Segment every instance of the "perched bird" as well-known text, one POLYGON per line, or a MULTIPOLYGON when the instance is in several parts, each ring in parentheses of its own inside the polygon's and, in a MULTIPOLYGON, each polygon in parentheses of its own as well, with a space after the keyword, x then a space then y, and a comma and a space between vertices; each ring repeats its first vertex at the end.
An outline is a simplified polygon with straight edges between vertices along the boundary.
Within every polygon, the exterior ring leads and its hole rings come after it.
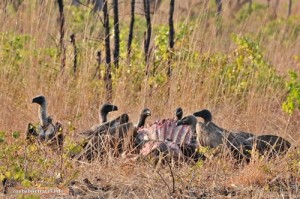
POLYGON ((182 119, 183 113, 183 111, 181 107, 178 107, 176 110, 175 114, 176 116, 177 121, 178 120, 182 119))
POLYGON ((139 119, 136 125, 135 126, 133 134, 134 145, 135 147, 143 145, 145 140, 144 139, 144 135, 138 133, 138 131, 139 129, 144 127, 146 120, 147 117, 151 116, 151 112, 149 108, 144 108, 140 113, 139 119))
POLYGON ((129 122, 129 118, 128 114, 125 113, 118 117, 110 121, 108 121, 107 116, 110 113, 108 112, 117 111, 118 109, 118 107, 114 105, 106 103, 102 105, 100 109, 100 124, 93 125, 91 128, 91 129, 81 132, 80 135, 82 135, 86 137, 88 137, 96 135, 104 134, 110 130, 108 129, 111 129, 118 126, 118 125, 123 124, 129 122))
POLYGON ((129 118, 128 114, 125 113, 110 121, 108 121, 104 123, 92 126, 90 132, 93 132, 91 133, 81 133, 84 134, 88 135, 93 134, 101 134, 106 132, 110 129, 118 126, 125 123, 129 122, 129 118))
POLYGON ((46 141, 50 143, 55 143, 60 147, 58 148, 62 149, 63 143, 64 138, 62 132, 62 127, 61 123, 57 122, 56 122, 54 126, 52 118, 48 115, 47 108, 47 103, 46 98, 42 95, 35 97, 32 99, 32 103, 36 103, 40 105, 39 112, 39 117, 40 123, 41 124, 36 127, 35 127, 30 123, 28 124, 27 135, 27 139, 31 136, 36 136, 41 141, 46 141))
MULTIPOLYGON (((205 124, 210 123, 212 123, 212 125, 216 125, 213 123, 212 122, 212 116, 211 112, 206 109, 196 112, 193 114, 194 116, 203 118, 205 124)), ((242 137, 245 139, 247 139, 255 136, 253 134, 248 132, 239 131, 237 132, 232 132, 234 135, 242 137)), ((222 131, 223 131, 225 130, 219 127, 218 128, 222 131)))
POLYGON ((112 120, 108 121, 107 116, 109 112, 118 110, 117 106, 110 104, 103 104, 100 110, 100 121, 102 118, 102 123, 92 126, 91 129, 81 132, 80 135, 83 135, 85 138, 80 145, 83 149, 79 154, 70 156, 79 160, 85 160, 92 161, 103 156, 103 154, 108 153, 105 150, 106 145, 109 144, 111 149, 115 155, 119 155, 122 151, 124 147, 128 145, 127 142, 124 144, 125 137, 128 137, 127 133, 133 132, 133 124, 129 122, 129 118, 128 114, 124 113, 118 117, 112 120))
MULTIPOLYGON (((189 125, 194 135, 196 135, 198 141, 200 145, 206 147, 215 148, 224 143, 226 147, 230 149, 232 153, 237 159, 241 159, 243 157, 247 158, 249 155, 248 151, 252 149, 251 143, 245 139, 217 126, 215 123, 209 122, 205 120, 204 123, 198 122, 194 115, 188 115, 177 122, 177 125, 189 125)), ((211 117, 211 113, 207 110, 204 110, 200 113, 195 115, 204 115, 204 117, 211 117)))
POLYGON ((48 117, 47 108, 47 102, 45 97, 41 95, 34 98, 33 97, 32 103, 36 103, 40 105, 39 110, 39 116, 40 124, 36 129, 40 139, 43 140, 51 138, 54 136, 54 126, 52 123, 52 119, 49 115, 48 117))
POLYGON ((118 110, 118 107, 114 105, 107 103, 106 103, 102 105, 100 109, 100 123, 104 123, 107 122, 107 117, 109 112, 116 111, 118 110))
POLYGON ((138 128, 143 127, 145 124, 146 118, 149 116, 151 116, 151 112, 149 108, 145 108, 141 111, 140 116, 138 122, 136 126, 138 128))

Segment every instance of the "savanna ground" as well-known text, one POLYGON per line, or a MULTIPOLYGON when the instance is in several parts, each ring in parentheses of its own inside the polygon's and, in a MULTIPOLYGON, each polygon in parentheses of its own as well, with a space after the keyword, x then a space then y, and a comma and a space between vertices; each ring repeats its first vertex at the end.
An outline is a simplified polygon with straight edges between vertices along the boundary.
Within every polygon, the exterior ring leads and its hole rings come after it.
MULTIPOLYGON (((246 198, 299 198, 300 168, 300 148, 292 149, 286 156, 267 161, 263 158, 256 157, 247 165, 238 165, 228 158, 212 157, 205 161, 194 164, 181 163, 171 168, 167 165, 155 167, 147 160, 128 162, 121 158, 108 157, 104 160, 86 164, 78 164, 68 158, 68 153, 76 151, 75 145, 80 142, 79 132, 88 129, 98 122, 99 106, 105 101, 105 87, 102 79, 105 71, 105 63, 101 64, 101 73, 97 73, 96 51, 100 50, 104 51, 104 31, 100 18, 91 13, 90 8, 83 6, 77 8, 66 4, 65 15, 66 68, 64 74, 60 72, 58 12, 56 1, 42 1, 24 0, 17 11, 10 5, 0 10, 0 78, 0 179, 5 177, 16 180, 23 186, 33 187, 42 186, 54 186, 67 187, 71 180, 81 181, 85 178, 107 189, 101 196, 123 198, 221 198, 225 197, 246 198), (29 122, 38 122, 37 105, 31 103, 31 99, 38 94, 46 95, 49 103, 49 113, 55 120, 63 123, 66 140, 63 155, 58 155, 44 146, 25 144, 25 128, 29 122), (68 40, 71 33, 75 33, 78 50, 78 73, 76 78, 73 73, 73 49, 68 40)), ((131 121, 136 122, 141 108, 146 107, 151 108, 152 114, 147 123, 163 118, 173 118, 175 109, 180 105, 186 114, 205 108, 212 111, 215 123, 227 129, 248 131, 257 134, 277 134, 289 140, 294 146, 298 146, 300 135, 300 115, 299 111, 300 91, 299 67, 300 63, 300 2, 293 0, 292 15, 287 19, 288 1, 280 1, 276 17, 271 6, 267 7, 267 1, 253 0, 251 12, 246 5, 238 12, 233 12, 225 1, 221 20, 216 18, 216 7, 214 1, 179 1, 175 1, 175 45, 172 63, 172 75, 169 80, 166 74, 168 63, 168 19, 169 1, 164 0, 159 8, 156 15, 152 15, 153 29, 151 44, 150 74, 146 78, 143 49, 143 35, 146 28, 144 16, 136 15, 133 45, 130 62, 126 57, 126 47, 130 17, 127 7, 120 3, 121 54, 119 69, 113 68, 113 98, 111 102, 119 107, 119 111, 111 114, 110 119, 126 111, 130 115, 131 121)))

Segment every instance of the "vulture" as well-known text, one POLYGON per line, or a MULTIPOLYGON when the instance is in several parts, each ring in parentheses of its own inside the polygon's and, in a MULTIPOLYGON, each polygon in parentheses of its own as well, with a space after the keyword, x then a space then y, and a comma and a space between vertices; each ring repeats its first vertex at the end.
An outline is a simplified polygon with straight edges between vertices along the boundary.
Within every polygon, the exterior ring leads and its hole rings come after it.
POLYGON ((39 105, 39 114, 38 114, 40 122, 40 125, 36 126, 36 127, 30 123, 28 124, 27 129, 27 139, 28 139, 32 136, 37 137, 41 142, 45 141, 53 144, 54 143, 56 142, 60 149, 62 149, 63 141, 64 140, 62 132, 62 127, 61 123, 57 122, 56 122, 54 126, 52 118, 48 115, 47 108, 47 101, 45 97, 46 96, 41 95, 36 97, 32 98, 32 103, 35 103, 39 105))
POLYGON ((146 118, 149 116, 151 116, 151 112, 149 108, 145 108, 141 111, 140 115, 139 120, 136 126, 138 128, 140 128, 144 126, 145 124, 146 118))
MULTIPOLYGON (((278 154, 284 154, 291 147, 291 143, 284 139, 284 138, 274 135, 260 135, 256 136, 250 133, 241 131, 242 132, 235 132, 229 133, 234 136, 232 137, 237 137, 239 141, 242 138, 246 139, 246 142, 244 142, 249 151, 251 147, 257 150, 258 150, 259 154, 263 155, 267 153, 271 156, 278 154)), ((217 126, 211 122, 212 120, 212 115, 209 110, 204 109, 204 110, 197 112, 194 113, 194 116, 201 117, 204 119, 204 124, 209 124, 219 131, 225 132, 228 130, 225 130, 217 126)))
POLYGON ((103 154, 107 152, 107 147, 109 147, 113 152, 116 155, 120 154, 124 148, 129 147, 130 143, 128 136, 131 132, 131 137, 133 137, 133 124, 129 120, 129 116, 125 113, 114 119, 107 122, 107 116, 109 112, 118 110, 117 106, 109 104, 103 104, 100 110, 100 118, 102 119, 103 123, 95 125, 90 129, 80 133, 80 134, 85 136, 85 139, 81 145, 83 149, 80 154, 76 155, 75 159, 80 160, 85 159, 91 161, 98 157, 102 157, 103 154))
POLYGON ((177 121, 178 120, 182 119, 183 113, 183 111, 181 107, 178 107, 176 110, 175 114, 176 116, 177 121))
POLYGON ((114 105, 106 103, 105 104, 104 103, 100 109, 100 117, 102 121, 99 122, 103 123, 107 122, 107 116, 109 112, 116 111, 118 110, 118 107, 114 105))
MULTIPOLYGON (((211 123, 212 121, 212 115, 210 111, 206 109, 196 112, 193 114, 194 116, 203 118, 205 124, 206 123, 211 123)), ((238 132, 232 132, 233 134, 237 136, 242 137, 245 139, 247 139, 255 136, 252 133, 240 131, 238 132)), ((225 130, 219 127, 223 132, 225 130)))
POLYGON ((106 103, 102 105, 100 109, 100 113, 99 117, 100 121, 100 124, 95 125, 91 127, 91 130, 96 131, 96 129, 100 127, 102 124, 107 122, 108 121, 107 117, 109 113, 113 111, 117 111, 118 109, 118 107, 114 105, 107 103, 106 103))
MULTIPOLYGON (((239 136, 219 127, 215 124, 211 122, 204 121, 204 123, 200 122, 197 122, 197 118, 193 115, 189 115, 183 118, 177 122, 177 126, 182 125, 189 125, 193 133, 193 137, 194 143, 197 139, 199 145, 206 147, 215 148, 224 143, 226 147, 230 149, 235 158, 239 159, 244 158, 248 159, 249 154, 249 150, 252 150, 252 146, 250 142, 245 139, 241 136, 239 136)), ((212 114, 207 110, 202 110, 204 111, 196 115, 204 115, 209 117, 212 114)))
POLYGON ((110 113, 108 112, 117 111, 118 109, 118 107, 114 105, 106 103, 102 105, 100 109, 100 124, 93 125, 90 129, 80 133, 82 135, 86 137, 88 137, 99 134, 103 134, 107 132, 108 130, 118 126, 118 125, 126 123, 129 121, 129 117, 128 114, 125 113, 118 117, 110 121, 108 121, 107 116, 110 113))
POLYGON ((258 151, 260 155, 267 155, 270 157, 278 155, 283 155, 288 151, 291 146, 291 143, 283 138, 279 136, 273 135, 261 135, 246 139, 251 142, 254 148, 258 151))
POLYGON ((134 141, 134 146, 136 147, 140 147, 143 143, 144 145, 144 137, 139 134, 138 135, 138 131, 139 129, 144 127, 145 123, 147 117, 151 116, 151 112, 149 108, 144 108, 140 113, 139 119, 134 130, 134 135, 133 133, 134 141))

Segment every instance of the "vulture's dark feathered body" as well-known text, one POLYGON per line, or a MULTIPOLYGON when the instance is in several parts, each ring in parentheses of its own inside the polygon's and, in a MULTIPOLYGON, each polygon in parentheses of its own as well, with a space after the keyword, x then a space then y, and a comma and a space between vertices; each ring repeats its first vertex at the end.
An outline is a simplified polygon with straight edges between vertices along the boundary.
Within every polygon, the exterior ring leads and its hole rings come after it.
POLYGON ((124 123, 107 129, 102 132, 90 134, 92 135, 85 140, 85 141, 82 145, 82 151, 77 155, 74 158, 78 160, 84 161, 86 160, 90 162, 96 159, 102 159, 104 155, 109 153, 115 156, 119 156, 123 152, 128 149, 132 148, 133 139, 134 125, 130 122, 127 123, 124 123))
POLYGON ((291 146, 291 143, 283 138, 275 135, 259 135, 261 136, 256 136, 248 139, 248 142, 249 140, 257 151, 262 155, 269 155, 270 157, 276 155, 280 155, 284 154, 288 151, 291 146))
POLYGON ((29 140, 33 137, 38 139, 41 142, 45 142, 50 145, 54 147, 55 146, 59 148, 61 150, 63 146, 64 137, 63 135, 63 131, 61 123, 57 122, 54 125, 52 119, 49 115, 48 117, 47 108, 47 102, 45 97, 41 95, 34 98, 33 97, 32 103, 36 103, 40 105, 39 112, 40 125, 35 126, 30 123, 27 125, 26 139, 29 140))
MULTIPOLYGON (((107 121, 101 124, 95 125, 89 130, 79 133, 85 137, 85 139, 81 145, 83 149, 79 154, 74 157, 78 160, 83 160, 92 161, 98 158, 98 159, 103 157, 103 154, 107 154, 107 152, 112 152, 113 155, 118 156, 123 152, 125 148, 129 148, 129 146, 132 142, 133 132, 133 124, 129 122, 129 115, 125 113, 120 116, 110 121, 107 121)), ((109 107, 105 110, 113 110, 114 105, 106 106, 109 107)), ((103 105, 101 111, 103 113, 103 105)))
POLYGON ((136 126, 138 128, 140 128, 144 126, 146 121, 146 118, 150 116, 151 116, 151 112, 150 109, 146 108, 145 108, 141 111, 140 115, 139 120, 136 126))
POLYGON ((190 125, 193 130, 197 135, 197 139, 200 145, 206 147, 215 148, 221 145, 226 146, 231 152, 235 158, 239 159, 244 158, 248 159, 250 155, 249 151, 253 149, 251 143, 241 136, 230 132, 218 126, 212 122, 208 121, 207 118, 211 118, 211 114, 208 110, 204 110, 191 115, 187 116, 178 121, 178 125, 185 124, 190 125), (204 118, 204 123, 198 122, 194 115, 204 118))
MULTIPOLYGON (((212 140, 214 140, 213 144, 216 144, 220 142, 220 139, 217 138, 221 133, 227 141, 227 146, 231 147, 231 149, 242 149, 244 154, 246 154, 249 158, 249 151, 253 149, 257 150, 261 155, 268 154, 270 156, 282 154, 286 153, 289 148, 291 147, 291 143, 281 137, 274 135, 262 135, 256 136, 250 133, 241 131, 242 132, 230 132, 226 130, 219 127, 212 122, 212 115, 208 110, 204 109, 204 110, 194 113, 195 116, 204 118, 204 124, 200 126, 202 126, 202 133, 212 134, 215 131, 214 136, 219 135, 212 140)), ((208 144, 207 142, 203 144, 208 144)))
POLYGON ((243 139, 248 139, 254 137, 255 135, 251 133, 242 131, 237 131, 239 132, 232 132, 232 133, 237 135, 238 136, 245 138, 243 139))
POLYGON ((122 124, 128 123, 129 122, 129 118, 128 114, 125 113, 120 116, 112 120, 99 125, 94 125, 91 129, 80 133, 80 134, 85 136, 88 137, 94 135, 99 135, 108 132, 109 129, 116 127, 122 124))

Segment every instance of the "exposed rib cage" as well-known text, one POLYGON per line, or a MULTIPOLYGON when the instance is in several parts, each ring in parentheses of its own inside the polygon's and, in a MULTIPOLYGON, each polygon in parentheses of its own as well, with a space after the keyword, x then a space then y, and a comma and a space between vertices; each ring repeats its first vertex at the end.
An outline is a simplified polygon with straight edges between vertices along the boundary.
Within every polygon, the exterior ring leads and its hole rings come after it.
POLYGON ((191 144, 192 132, 189 126, 186 125, 176 126, 176 121, 172 119, 164 119, 166 120, 157 121, 151 124, 141 128, 137 130, 137 138, 138 142, 151 141, 158 141, 162 142, 169 141, 175 144, 181 145, 184 144, 191 144))

